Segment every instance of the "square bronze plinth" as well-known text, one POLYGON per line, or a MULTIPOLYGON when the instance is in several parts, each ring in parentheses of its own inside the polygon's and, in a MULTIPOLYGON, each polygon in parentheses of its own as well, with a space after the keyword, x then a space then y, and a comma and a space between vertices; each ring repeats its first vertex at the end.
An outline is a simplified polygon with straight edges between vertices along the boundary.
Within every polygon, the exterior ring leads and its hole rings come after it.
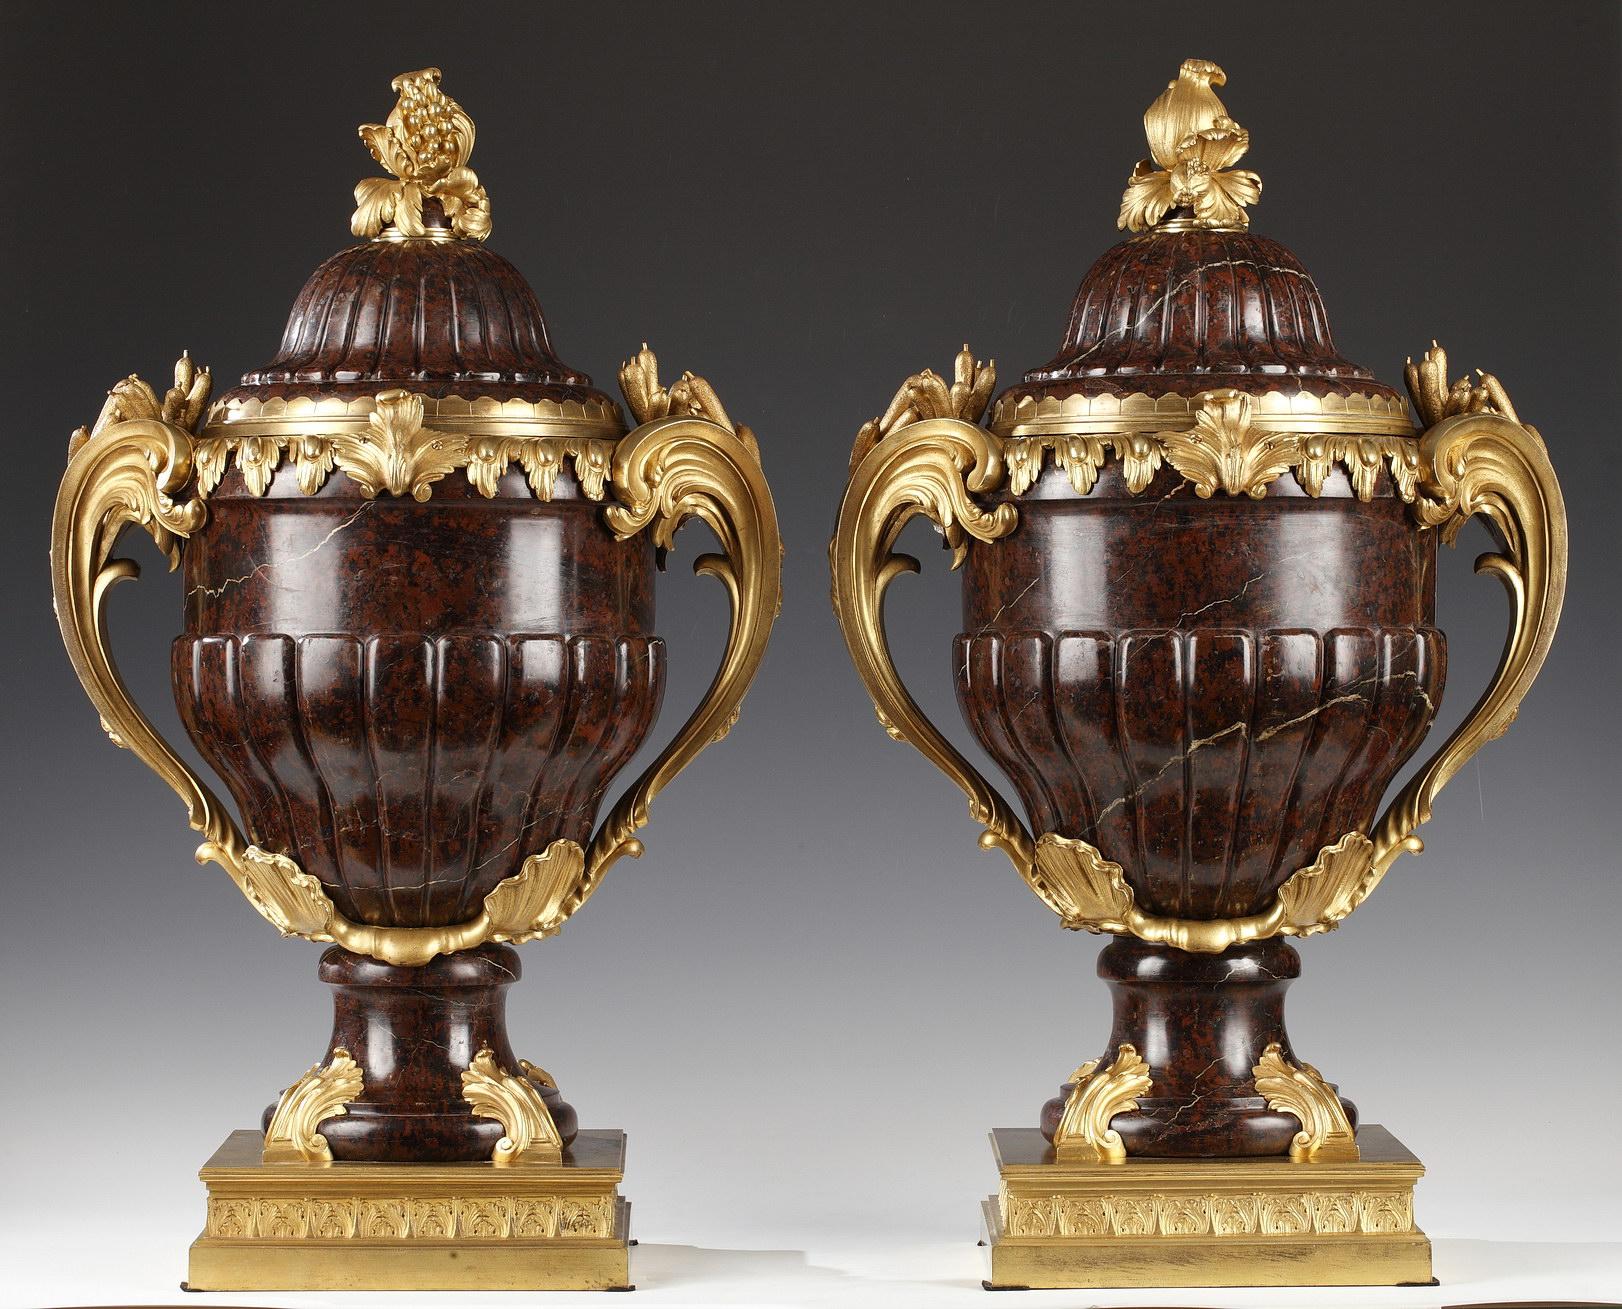
POLYGON ((1419 1161, 1381 1126, 1369 1125, 1356 1132, 1362 1157, 1354 1162, 1296 1163, 1283 1156, 1260 1159, 1186 1160, 1130 1158, 1119 1164, 1059 1163, 1039 1130, 998 1128, 991 1137, 1002 1184, 983 1207, 992 1289, 1302 1285, 1392 1285, 1433 1283, 1430 1242, 1413 1223, 1413 1187, 1424 1171, 1419 1161))
POLYGON ((603 1290, 628 1288, 628 1203, 616 1191, 625 1167, 623 1131, 581 1131, 561 1163, 394 1164, 390 1163, 265 1164, 261 1158, 264 1137, 257 1131, 235 1131, 200 1171, 208 1192, 206 1228, 190 1248, 187 1289, 198 1291, 271 1290, 436 1290, 491 1289, 603 1290))

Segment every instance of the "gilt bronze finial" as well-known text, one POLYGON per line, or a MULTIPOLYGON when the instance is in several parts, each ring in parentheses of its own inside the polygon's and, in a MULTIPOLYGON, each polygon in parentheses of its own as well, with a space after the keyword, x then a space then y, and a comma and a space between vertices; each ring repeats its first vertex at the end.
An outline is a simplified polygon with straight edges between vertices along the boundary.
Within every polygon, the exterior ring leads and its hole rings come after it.
POLYGON ((1249 147, 1249 132, 1232 119, 1212 87, 1225 85, 1226 75, 1219 66, 1203 59, 1184 60, 1177 77, 1146 111, 1144 122, 1152 157, 1137 162, 1124 195, 1117 225, 1129 231, 1207 229, 1241 230, 1249 225, 1245 206, 1259 199, 1262 183, 1256 172, 1233 168, 1249 147))
POLYGON ((491 227, 489 197, 467 164, 475 141, 475 125, 463 108, 440 89, 441 70, 428 68, 396 76, 390 85, 399 97, 385 123, 360 125, 359 134, 373 156, 395 177, 363 179, 355 188, 356 207, 350 225, 355 236, 381 239, 486 239, 491 227), (425 204, 436 200, 444 223, 425 219, 425 204))

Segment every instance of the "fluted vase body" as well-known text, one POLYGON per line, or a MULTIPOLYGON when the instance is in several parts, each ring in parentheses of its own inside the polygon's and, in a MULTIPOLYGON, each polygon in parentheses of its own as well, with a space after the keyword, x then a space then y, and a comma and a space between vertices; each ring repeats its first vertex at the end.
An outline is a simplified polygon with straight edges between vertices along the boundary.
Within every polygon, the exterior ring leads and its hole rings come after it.
POLYGON ((517 873, 524 858, 560 838, 587 843, 604 789, 645 738, 660 705, 664 648, 653 632, 653 559, 645 538, 616 543, 601 523, 601 507, 564 484, 542 505, 521 482, 490 499, 451 485, 426 502, 364 499, 345 479, 333 479, 315 498, 273 486, 265 496, 233 495, 232 472, 212 498, 213 529, 186 553, 187 624, 173 651, 174 684, 184 723, 201 752, 228 783, 258 845, 290 855, 320 882, 346 917, 377 926, 442 926, 467 920, 497 883, 517 873))
MULTIPOLYGON (((971 545, 963 574, 963 627, 952 656, 958 699, 969 727, 1021 797, 1032 831, 1086 842, 1119 867, 1142 912, 1176 920, 1242 919, 1267 911, 1288 879, 1348 833, 1368 832, 1390 781, 1426 735, 1443 688, 1446 645, 1434 622, 1435 534, 1417 531, 1389 456, 1412 431, 1397 394, 1336 353, 1313 279, 1281 245, 1243 232, 1157 232, 1123 242, 1101 258, 1081 287, 1060 354, 997 400, 991 421, 1031 470, 983 501, 1014 506, 1019 528, 1002 539, 971 545), (1247 488, 1237 459, 1204 483, 1167 453, 1132 461, 1132 436, 1182 424, 1213 394, 1277 424, 1329 427, 1322 477, 1291 468, 1247 488)), ((1112 1122, 1134 1155, 1260 1155, 1286 1152, 1299 1123, 1258 1096, 1252 1071, 1271 1042, 1293 1059, 1283 1020, 1283 991, 1300 967, 1294 949, 1279 940, 1238 944, 1213 959, 1126 938, 1105 951, 1098 968, 1116 992, 1116 1021, 1103 1057, 1130 1043, 1151 1065, 1153 1089, 1112 1122)), ((1050 1136, 1065 1102, 1063 1088, 1041 1115, 1050 1136)))
MULTIPOLYGON (((654 630, 654 549, 646 533, 617 540, 604 518, 606 463, 624 425, 617 404, 556 358, 534 293, 509 263, 480 244, 430 238, 370 241, 344 250, 319 266, 295 302, 278 355, 214 404, 199 449, 222 449, 209 491, 209 527, 184 545, 185 629, 173 646, 173 684, 184 727, 240 805, 247 839, 314 876, 339 915, 364 929, 443 929, 474 920, 489 893, 558 840, 589 845, 604 791, 646 738, 661 704, 665 651, 654 630), (438 428, 490 455, 490 472, 434 468, 421 453, 438 428), (357 430, 395 463, 360 464, 354 477, 339 457, 357 430)), ((504 988, 517 977, 517 955, 507 946, 487 945, 418 964, 390 963, 333 946, 320 970, 334 990, 335 1021, 326 1061, 345 1051, 359 1063, 364 1088, 324 1133, 335 1159, 386 1161, 487 1160, 503 1133, 499 1122, 470 1113, 460 1077, 482 1047, 506 1070, 518 1069, 504 1029, 504 988)), ((566 1143, 574 1134, 575 1111, 549 1086, 543 1095, 566 1143)))

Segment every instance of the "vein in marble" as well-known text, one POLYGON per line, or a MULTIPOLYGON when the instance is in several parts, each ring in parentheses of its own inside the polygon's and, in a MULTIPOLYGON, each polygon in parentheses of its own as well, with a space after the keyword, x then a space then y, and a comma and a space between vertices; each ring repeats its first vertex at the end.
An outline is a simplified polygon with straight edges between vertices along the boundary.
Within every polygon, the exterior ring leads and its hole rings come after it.
POLYGON ((339 535, 357 521, 360 516, 375 506, 375 501, 367 500, 357 510, 334 527, 311 548, 289 558, 269 561, 257 565, 248 573, 237 577, 227 578, 216 587, 200 586, 192 588, 187 594, 187 599, 200 594, 212 599, 217 598, 231 588, 273 573, 288 566, 305 561, 319 553, 339 535))
POLYGON ((1253 268, 1265 273, 1278 273, 1299 278, 1317 294, 1315 280, 1303 270, 1287 268, 1254 260, 1224 260, 1201 264, 1176 282, 1172 283, 1134 320, 1122 327, 1108 331, 1089 347, 1066 362, 1064 368, 1068 370, 1104 347, 1133 334, 1157 314, 1165 310, 1175 296, 1188 286, 1198 281, 1209 271, 1219 269, 1253 268))

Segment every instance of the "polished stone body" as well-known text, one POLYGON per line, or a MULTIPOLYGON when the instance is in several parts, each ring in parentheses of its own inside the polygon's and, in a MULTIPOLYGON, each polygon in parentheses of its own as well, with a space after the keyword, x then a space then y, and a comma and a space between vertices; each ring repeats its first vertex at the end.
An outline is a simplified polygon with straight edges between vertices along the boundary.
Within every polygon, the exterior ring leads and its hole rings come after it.
POLYGON ((1020 527, 1010 538, 972 549, 964 571, 964 627, 954 662, 962 705, 975 732, 1020 792, 1036 831, 1086 839, 1123 866, 1145 910, 1189 919, 1242 916, 1263 910, 1284 880, 1347 831, 1366 828, 1391 775, 1424 736, 1444 676, 1444 642, 1434 627, 1434 537, 1411 529, 1403 503, 1389 493, 1363 505, 1342 484, 1314 500, 1276 485, 1265 499, 1198 500, 1170 472, 1143 494, 1126 496, 1109 469, 1090 495, 1077 497, 1063 474, 1047 471, 1039 487, 1019 499, 1020 527))
MULTIPOLYGON (((1435 534, 1417 532, 1384 470, 1369 501, 1359 501, 1339 465, 1313 498, 1286 472, 1258 499, 1219 493, 1205 500, 1169 465, 1135 495, 1112 459, 1085 496, 1050 462, 1034 486, 1016 499, 1020 525, 1009 538, 970 547, 963 577, 963 628, 953 657, 958 697, 968 725, 1020 794, 1034 831, 1084 839, 1122 867, 1141 907, 1154 915, 1209 920, 1263 912, 1285 880, 1348 831, 1369 829, 1387 784, 1424 737, 1445 679, 1445 642, 1434 626, 1435 534)), ((1192 395, 1209 389, 1386 397, 1393 393, 1335 352, 1317 288, 1297 260, 1275 242, 1243 233, 1182 232, 1141 235, 1110 250, 1083 282, 1061 352, 1002 399, 1090 394, 1192 395)), ((1256 1097, 1250 1069, 1271 1040, 1290 1048, 1283 1021, 1283 989, 1300 968, 1295 950, 1279 940, 1239 946, 1211 957, 1121 938, 1103 952, 1098 969, 1116 993, 1115 1020, 1103 1061, 1129 1042, 1149 1061, 1154 1088, 1138 1110, 1113 1119, 1131 1154, 1216 1157, 1282 1153, 1299 1125, 1256 1097)), ((1043 1128, 1052 1134, 1063 1099, 1044 1107, 1043 1128)))
MULTIPOLYGON (((556 839, 588 843, 605 789, 645 738, 660 708, 664 647, 654 633, 653 548, 645 534, 617 542, 566 463, 549 502, 535 496, 516 464, 487 499, 458 472, 434 484, 429 499, 364 494, 339 471, 308 496, 285 456, 264 495, 252 495, 234 461, 209 500, 209 526, 184 545, 185 630, 172 651, 176 700, 192 741, 226 781, 256 845, 289 856, 320 881, 340 913, 359 923, 399 927, 445 926, 473 919, 491 888, 556 839)), ((324 262, 298 296, 278 356, 221 399, 224 407, 275 399, 362 399, 394 387, 433 397, 576 401, 613 415, 615 403, 555 357, 535 295, 505 259, 469 241, 377 241, 356 245, 324 262)), ((489 1158, 501 1126, 474 1116, 461 1094, 460 1073, 486 1044, 509 1074, 519 1070, 505 1033, 503 990, 517 975, 517 955, 492 945, 406 969, 329 949, 320 970, 336 996, 333 1047, 347 1047, 363 1068, 363 1098, 324 1129, 336 1159, 430 1162, 489 1158)), ((573 1134, 573 1113, 551 1092, 560 1127, 573 1134)))
POLYGON ((323 884, 343 914, 357 921, 390 926, 445 926, 473 917, 487 892, 555 838, 587 842, 603 790, 644 738, 658 710, 664 667, 663 645, 653 634, 653 557, 645 536, 615 543, 601 520, 602 509, 562 476, 551 504, 538 502, 516 471, 490 501, 460 480, 446 479, 425 504, 397 496, 366 500, 347 478, 334 475, 314 497, 301 494, 291 468, 283 469, 264 498, 248 496, 234 467, 210 500, 211 525, 186 547, 186 633, 173 646, 174 684, 186 729, 237 798, 256 843, 290 856, 323 884))

